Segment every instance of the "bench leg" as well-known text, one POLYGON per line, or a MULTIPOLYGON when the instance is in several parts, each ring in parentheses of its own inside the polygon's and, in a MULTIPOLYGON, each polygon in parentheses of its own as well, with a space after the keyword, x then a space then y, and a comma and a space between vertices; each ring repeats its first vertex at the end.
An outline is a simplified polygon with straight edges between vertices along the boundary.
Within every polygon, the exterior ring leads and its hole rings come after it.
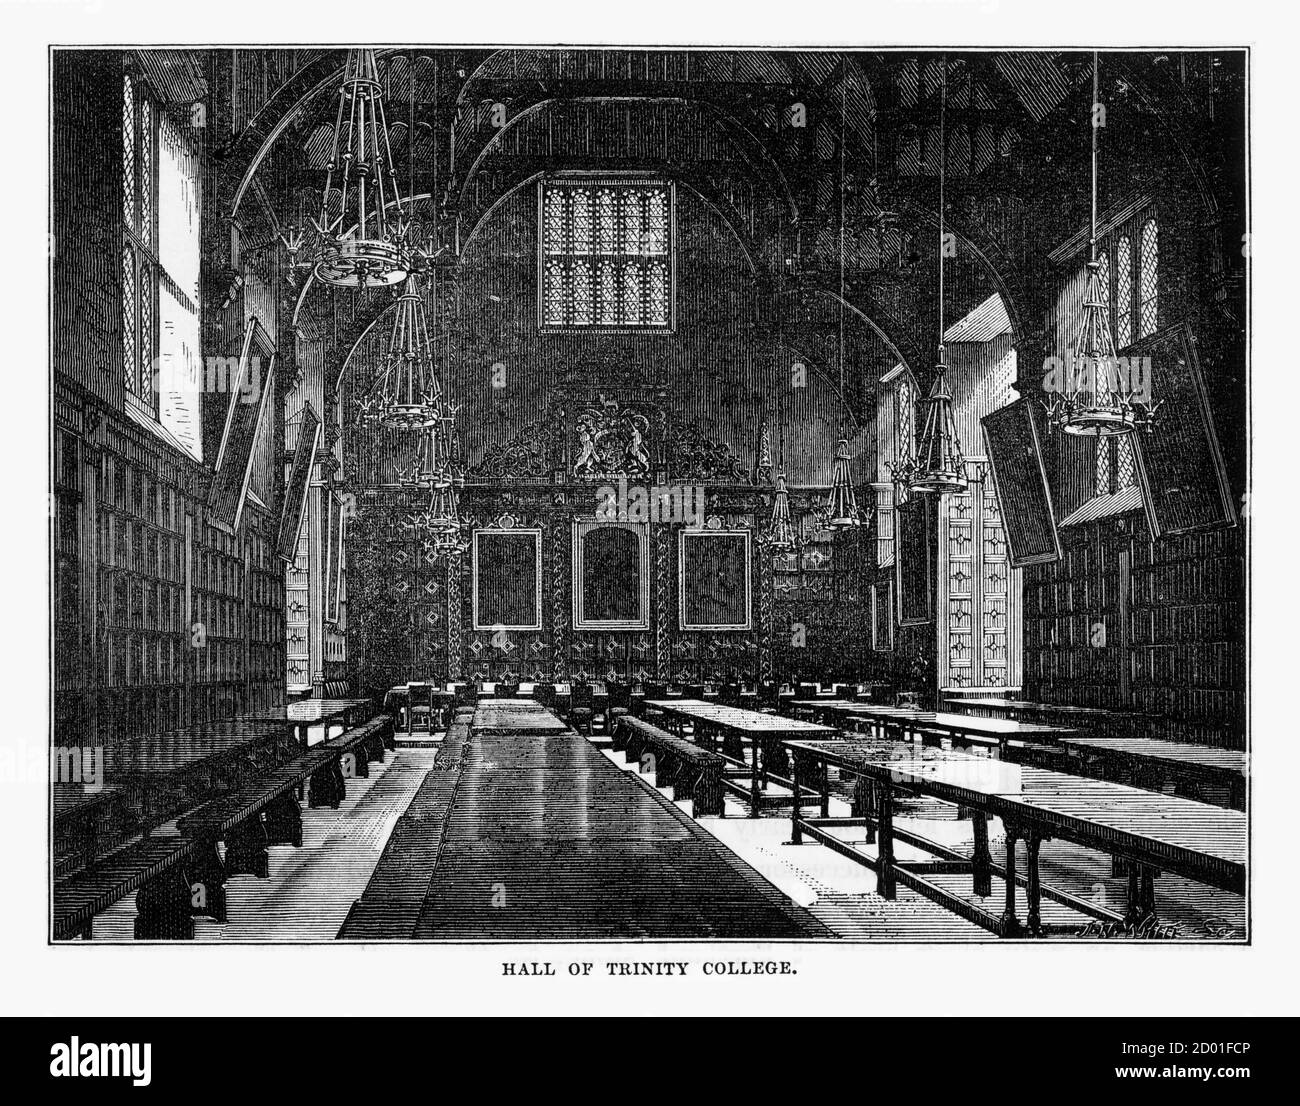
POLYGON ((222 925, 227 921, 226 872, 216 848, 212 845, 200 851, 194 860, 189 874, 191 914, 195 916, 205 916, 222 925))
POLYGON ((287 792, 268 805, 265 815, 265 827, 268 845, 290 845, 301 848, 302 843, 302 828, 301 813, 296 798, 287 792))
POLYGON ((137 940, 191 940, 194 935, 194 925, 191 913, 191 888, 183 870, 178 865, 145 884, 138 891, 136 900, 137 914, 134 931, 137 940))
POLYGON ((344 753, 343 756, 350 757, 351 775, 358 778, 369 778, 369 753, 365 742, 360 742, 348 753, 344 753))
POLYGON ((338 761, 334 760, 328 765, 318 770, 311 775, 308 805, 313 809, 329 806, 334 809, 338 808, 346 793, 345 782, 338 761))
POLYGON ((259 816, 253 816, 230 831, 226 841, 226 867, 228 876, 248 874, 264 879, 269 877, 269 858, 266 850, 267 834, 259 816))
POLYGON ((704 769, 694 784, 694 811, 696 816, 708 816, 725 817, 725 802, 720 773, 704 769))

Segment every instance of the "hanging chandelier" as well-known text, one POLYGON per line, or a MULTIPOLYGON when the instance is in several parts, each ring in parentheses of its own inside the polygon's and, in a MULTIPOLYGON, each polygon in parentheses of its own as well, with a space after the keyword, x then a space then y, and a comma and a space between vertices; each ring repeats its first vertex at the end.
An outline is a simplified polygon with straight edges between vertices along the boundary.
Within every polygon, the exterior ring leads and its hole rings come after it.
POLYGON ((362 288, 397 284, 406 279, 410 267, 406 247, 407 213, 398 189, 374 50, 350 49, 345 67, 319 215, 313 220, 314 240, 308 249, 308 236, 301 220, 281 237, 292 265, 311 267, 319 279, 334 286, 362 288))
POLYGON ((785 475, 782 470, 776 476, 774 497, 771 516, 766 534, 768 544, 774 553, 787 553, 795 548, 795 535, 790 515, 789 498, 785 475))
POLYGON ((371 391, 361 402, 361 417, 392 429, 436 430, 454 413, 444 399, 437 372, 424 303, 416 274, 411 272, 397 301, 389 343, 382 370, 371 391))
POLYGON ((952 395, 947 384, 944 340, 946 135, 945 130, 947 61, 945 56, 942 69, 939 129, 940 163, 938 175, 938 340, 933 382, 926 400, 927 409, 921 437, 914 456, 908 457, 901 465, 891 466, 896 481, 913 494, 936 495, 964 493, 968 487, 966 466, 954 419, 952 395))
POLYGON ((1073 365, 1061 380, 1062 389, 1047 406, 1049 419, 1065 434, 1104 437, 1124 435, 1136 429, 1152 432, 1154 408, 1135 402, 1133 393, 1123 390, 1129 374, 1119 371, 1119 363, 1109 314, 1109 289, 1102 286, 1097 248, 1098 133, 1100 122, 1096 107, 1099 103, 1099 54, 1094 50, 1091 124, 1091 215, 1087 283, 1082 312, 1073 347, 1073 365))
POLYGON ((861 525, 862 520, 852 483, 850 466, 851 458, 847 439, 841 437, 837 442, 833 464, 832 483, 826 507, 828 525, 834 528, 847 528, 861 525))
MULTIPOLYGON (((832 478, 830 492, 822 512, 831 528, 841 529, 859 526, 865 521, 858 507, 852 482, 851 459, 847 437, 842 433, 836 445, 832 465, 832 478)), ((839 333, 838 347, 839 379, 839 403, 845 405, 844 339, 845 271, 845 77, 842 63, 840 88, 841 106, 839 157, 839 333)))
POLYGON ((412 468, 399 472, 398 482, 401 487, 429 494, 428 506, 423 510, 409 516, 402 526, 423 540, 425 552, 432 556, 447 552, 460 552, 469 547, 465 538, 466 522, 460 513, 458 489, 465 481, 456 464, 457 450, 454 445, 455 437, 454 419, 448 416, 441 425, 420 431, 415 463, 412 468))

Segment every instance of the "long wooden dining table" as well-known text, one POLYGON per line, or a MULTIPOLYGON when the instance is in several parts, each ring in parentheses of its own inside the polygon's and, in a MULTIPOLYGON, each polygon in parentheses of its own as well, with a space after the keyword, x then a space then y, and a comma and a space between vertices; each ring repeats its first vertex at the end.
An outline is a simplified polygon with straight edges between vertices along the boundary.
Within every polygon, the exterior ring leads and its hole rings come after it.
POLYGON ((946 739, 956 744, 977 745, 996 748, 1003 758, 1014 749, 1023 749, 1038 745, 1053 745, 1077 733, 1075 729, 1045 723, 981 717, 947 712, 924 711, 914 708, 841 701, 801 700, 794 703, 795 709, 824 718, 832 718, 851 729, 864 724, 874 736, 886 736, 946 739))
MULTIPOLYGON (((1060 838, 1123 860, 1129 883, 1128 912, 1117 920, 1138 933, 1156 918, 1154 880, 1159 873, 1171 873, 1240 895, 1245 893, 1249 830, 1244 813, 1127 786, 950 750, 925 748, 869 737, 864 740, 790 741, 797 798, 792 813, 792 843, 799 844, 803 834, 876 871, 878 893, 893 900, 899 883, 1002 936, 1042 935, 1040 910, 1039 850, 1042 842, 1060 838), (974 853, 970 857, 893 826, 894 802, 897 792, 917 794, 955 805, 974 819, 974 853), (801 778, 811 766, 832 767, 868 782, 871 794, 848 818, 825 818, 808 819, 803 816, 801 778), (992 873, 1003 876, 1006 904, 1000 916, 932 881, 929 872, 972 872, 975 897, 989 896, 992 873), (1027 914, 1022 928, 1016 910, 1016 854, 1018 842, 1025 843, 1027 914), (993 865, 988 846, 988 818, 999 818, 1005 831, 1006 863, 1000 870, 993 865), (861 824, 877 850, 874 858, 828 830, 861 824), (939 857, 936 863, 898 862, 894 852, 895 838, 939 857)), ((1102 918, 1094 903, 1053 895, 1083 913, 1102 918)))
POLYGON ((793 800, 767 792, 770 781, 789 789, 788 762, 783 742, 791 738, 833 737, 836 733, 833 727, 794 718, 701 700, 699 699, 647 699, 646 706, 663 713, 681 736, 684 722, 691 721, 693 741, 721 754, 733 767, 743 770, 748 777, 748 790, 739 785, 734 776, 722 778, 724 787, 748 801, 751 817, 760 817, 764 806, 783 805, 793 800), (752 750, 747 763, 743 754, 746 741, 752 750))

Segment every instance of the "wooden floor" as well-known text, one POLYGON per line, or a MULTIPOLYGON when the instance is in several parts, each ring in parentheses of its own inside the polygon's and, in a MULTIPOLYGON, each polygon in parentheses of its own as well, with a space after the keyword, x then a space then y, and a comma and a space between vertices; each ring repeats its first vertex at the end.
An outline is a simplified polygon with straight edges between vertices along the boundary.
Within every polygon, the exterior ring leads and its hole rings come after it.
POLYGON ((762 938, 834 937, 832 933, 661 795, 622 772, 584 738, 575 734, 504 734, 473 732, 453 786, 435 769, 411 807, 420 807, 427 831, 394 836, 365 894, 339 935, 345 939, 477 940, 762 938), (417 912, 408 922, 391 900, 397 885, 427 889, 417 912), (428 848, 431 833, 440 835, 436 848, 428 848))

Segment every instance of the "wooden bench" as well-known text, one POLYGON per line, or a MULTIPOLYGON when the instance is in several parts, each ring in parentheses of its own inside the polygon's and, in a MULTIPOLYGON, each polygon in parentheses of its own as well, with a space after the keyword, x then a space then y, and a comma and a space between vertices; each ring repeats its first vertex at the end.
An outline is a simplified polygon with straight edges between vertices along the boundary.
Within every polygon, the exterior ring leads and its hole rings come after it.
POLYGON ((140 890, 135 936, 140 939, 185 938, 193 936, 193 922, 189 912, 189 880, 184 868, 195 847, 193 840, 177 836, 165 837, 148 836, 111 852, 83 870, 57 881, 54 885, 52 935, 55 940, 92 937, 93 917, 134 891, 140 890), (166 905, 177 901, 175 894, 164 893, 178 887, 183 888, 186 908, 182 915, 166 905), (155 886, 155 893, 146 893, 146 886, 155 886))
POLYGON ((349 776, 368 778, 370 760, 383 762, 386 749, 395 749, 394 723, 390 715, 379 715, 374 718, 315 747, 310 751, 325 750, 330 754, 326 761, 311 773, 308 806, 314 809, 328 805, 336 810, 345 796, 345 779, 349 776))
POLYGON ((656 786, 673 786, 675 799, 692 799, 696 816, 725 816, 722 782, 724 758, 717 754, 700 748, 689 740, 669 733, 633 716, 621 716, 613 734, 613 746, 629 760, 636 760, 640 767, 647 752, 653 754, 656 786))
POLYGON ((303 752, 289 762, 268 769, 255 780, 204 803, 178 818, 176 836, 147 836, 105 856, 82 871, 56 882, 54 890, 54 938, 91 937, 93 917, 130 893, 137 890, 135 937, 144 940, 192 939, 194 916, 205 916, 221 923, 226 920, 225 882, 229 876, 245 874, 267 879, 269 872, 268 846, 282 845, 302 846, 302 824, 299 803, 304 782, 310 778, 310 806, 338 806, 345 793, 344 756, 354 758, 347 774, 367 776, 369 760, 381 760, 393 741, 392 718, 382 715, 303 752), (218 841, 226 844, 224 860, 218 850, 218 841))

